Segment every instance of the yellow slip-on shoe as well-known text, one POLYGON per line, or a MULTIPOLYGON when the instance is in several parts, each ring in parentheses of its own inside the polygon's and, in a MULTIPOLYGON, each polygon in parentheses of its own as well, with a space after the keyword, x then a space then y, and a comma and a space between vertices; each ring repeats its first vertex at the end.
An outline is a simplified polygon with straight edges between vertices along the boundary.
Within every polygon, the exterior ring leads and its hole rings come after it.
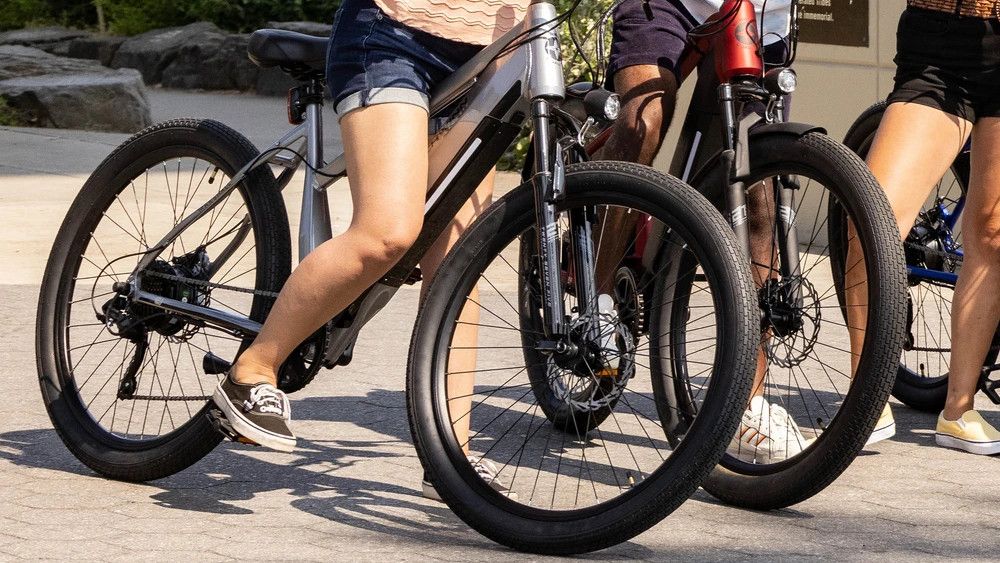
POLYGON ((878 421, 872 433, 866 443, 866 447, 894 436, 896 431, 896 427, 890 406, 886 404, 878 421))
POLYGON ((958 421, 950 421, 944 418, 943 414, 938 417, 935 439, 937 444, 946 447, 953 448, 980 455, 991 455, 1000 454, 1000 432, 992 426, 975 410, 971 410, 964 413, 958 421))

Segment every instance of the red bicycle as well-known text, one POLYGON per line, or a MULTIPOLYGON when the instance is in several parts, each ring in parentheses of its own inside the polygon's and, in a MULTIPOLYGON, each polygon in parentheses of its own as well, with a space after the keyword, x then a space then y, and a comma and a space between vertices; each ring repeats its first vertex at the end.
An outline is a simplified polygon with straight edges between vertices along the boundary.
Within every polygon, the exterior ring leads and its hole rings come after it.
MULTIPOLYGON (((759 348, 756 394, 764 399, 763 423, 744 428, 703 487, 724 502, 755 509, 774 509, 801 502, 825 488, 843 472, 867 442, 887 400, 902 347, 906 313, 905 264, 893 215, 881 190, 861 159, 816 126, 785 121, 785 103, 797 84, 792 65, 797 47, 797 6, 793 1, 791 30, 783 63, 766 70, 754 6, 749 0, 726 0, 717 14, 691 32, 683 76, 698 70, 697 83, 668 172, 698 188, 726 215, 753 265, 763 335, 759 348), (865 261, 846 265, 847 237, 859 236, 865 261), (863 267, 862 283, 844 284, 846 272, 863 267), (785 435, 783 446, 761 435, 785 435)), ((635 217, 610 234, 596 222, 593 242, 599 253, 616 252, 608 262, 620 265, 610 278, 608 323, 625 325, 627 330, 608 329, 610 336, 649 334, 649 349, 636 350, 636 361, 648 361, 653 379, 653 395, 668 443, 678 443, 698 409, 707 369, 714 358, 705 356, 714 318, 701 314, 710 298, 703 274, 670 245, 656 245, 662 234, 651 232, 647 221, 635 217)), ((596 440, 592 431, 598 429, 629 384, 612 374, 583 381, 544 361, 532 369, 533 390, 551 423, 582 440, 596 440)), ((567 161, 587 160, 610 137, 613 120, 594 119, 594 105, 616 105, 609 93, 589 83, 579 83, 568 90, 576 104, 564 103, 560 134, 572 138, 590 136, 586 151, 565 152, 567 161)), ((522 324, 529 328, 538 321, 530 287, 521 292, 522 324)), ((538 263, 531 244, 522 244, 521 269, 530 271, 538 263)), ((567 284, 567 300, 572 300, 572 284, 567 284)), ((572 269, 571 255, 562 262, 572 269)))

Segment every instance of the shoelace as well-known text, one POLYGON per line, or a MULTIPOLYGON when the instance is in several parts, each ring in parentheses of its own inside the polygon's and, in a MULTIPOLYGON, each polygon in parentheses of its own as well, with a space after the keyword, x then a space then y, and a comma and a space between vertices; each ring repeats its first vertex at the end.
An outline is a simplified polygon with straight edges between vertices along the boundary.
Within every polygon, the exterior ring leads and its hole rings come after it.
POLYGON ((796 444, 801 447, 804 443, 800 429, 785 409, 779 405, 770 405, 770 417, 772 424, 778 427, 783 427, 786 431, 786 436, 791 433, 796 444))
POLYGON ((268 384, 256 386, 252 389, 248 400, 244 401, 244 407, 248 412, 256 408, 260 413, 267 414, 275 414, 290 420, 290 410, 287 398, 283 392, 268 384))

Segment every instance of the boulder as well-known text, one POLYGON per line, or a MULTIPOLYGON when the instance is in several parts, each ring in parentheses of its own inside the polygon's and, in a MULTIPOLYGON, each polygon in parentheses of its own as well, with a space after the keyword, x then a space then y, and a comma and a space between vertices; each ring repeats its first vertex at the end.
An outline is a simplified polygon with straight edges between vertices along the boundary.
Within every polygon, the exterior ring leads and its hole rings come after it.
POLYGON ((54 26, 53 27, 27 28, 0 33, 0 45, 17 45, 35 47, 49 52, 66 50, 72 40, 89 36, 89 32, 54 26))
POLYGON ((291 21, 293 22, 267 22, 267 27, 273 29, 278 29, 322 37, 330 37, 333 25, 315 22, 291 21))
POLYGON ((203 34, 179 48, 171 62, 163 69, 161 82, 164 87, 215 90, 248 90, 254 87, 259 69, 248 59, 246 51, 249 35, 230 35, 229 34, 203 34))
POLYGON ((66 56, 74 58, 97 60, 104 66, 110 66, 114 56, 118 49, 127 38, 120 36, 111 36, 93 35, 74 39, 69 42, 67 48, 66 56))
POLYGON ((105 131, 132 132, 149 125, 152 121, 141 75, 133 69, 108 69, 96 62, 54 56, 38 49, 20 46, 0 46, 0 96, 31 124, 36 126, 105 131))
MULTIPOLYGON (((159 84, 162 80, 164 70, 174 61, 181 49, 188 45, 199 43, 212 44, 220 44, 225 34, 214 24, 207 22, 197 22, 185 26, 154 30, 129 38, 122 43, 113 56, 110 66, 114 68, 133 68, 138 70, 147 84, 159 84)), ((204 68, 202 73, 217 72, 218 68, 204 68)))

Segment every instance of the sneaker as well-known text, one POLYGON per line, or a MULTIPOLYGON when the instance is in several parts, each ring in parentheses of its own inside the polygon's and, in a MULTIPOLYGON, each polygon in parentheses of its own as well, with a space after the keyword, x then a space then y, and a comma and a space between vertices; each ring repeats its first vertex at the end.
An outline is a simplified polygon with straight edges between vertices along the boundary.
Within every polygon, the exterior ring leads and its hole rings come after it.
POLYGON ((769 417, 771 424, 772 447, 758 453, 757 459, 759 463, 772 463, 790 458, 802 452, 812 441, 804 437, 799 427, 785 409, 779 405, 769 405, 769 417))
POLYGON ((896 427, 890 406, 886 404, 878 421, 872 433, 868 439, 865 445, 869 446, 876 443, 890 438, 894 436, 896 431, 896 427))
POLYGON ((756 396, 751 399, 749 407, 744 413, 738 434, 734 437, 727 448, 728 454, 744 462, 766 464, 779 462, 794 456, 804 450, 812 442, 803 436, 798 426, 785 409, 778 405, 769 405, 763 397, 756 396))
POLYGON ((962 450, 970 453, 982 455, 991 455, 1000 454, 1000 432, 990 424, 975 410, 969 410, 962 415, 960 419, 953 421, 945 419, 943 413, 938 418, 935 437, 936 443, 941 446, 962 450))
MULTIPOLYGON (((501 482, 497 476, 499 472, 495 465, 491 462, 487 460, 478 460, 472 456, 468 456, 468 460, 472 465, 478 476, 484 480, 494 490, 506 497, 517 502, 518 496, 516 493, 511 491, 501 482)), ((436 490, 425 472, 422 482, 422 497, 432 500, 442 501, 441 496, 436 490)))
POLYGON ((248 385, 237 383, 228 375, 215 389, 212 399, 236 433, 260 445, 280 451, 291 452, 296 444, 296 438, 290 429, 288 423, 291 419, 289 402, 285 394, 271 384, 263 383, 248 385))
POLYGON ((727 448, 728 454, 744 462, 754 463, 758 447, 767 440, 767 436, 760 431, 764 420, 768 419, 768 404, 762 396, 754 396, 750 402, 749 408, 744 412, 738 433, 734 436, 727 448))
POLYGON ((436 490, 425 472, 422 481, 422 496, 427 499, 443 502, 442 498, 436 490))

